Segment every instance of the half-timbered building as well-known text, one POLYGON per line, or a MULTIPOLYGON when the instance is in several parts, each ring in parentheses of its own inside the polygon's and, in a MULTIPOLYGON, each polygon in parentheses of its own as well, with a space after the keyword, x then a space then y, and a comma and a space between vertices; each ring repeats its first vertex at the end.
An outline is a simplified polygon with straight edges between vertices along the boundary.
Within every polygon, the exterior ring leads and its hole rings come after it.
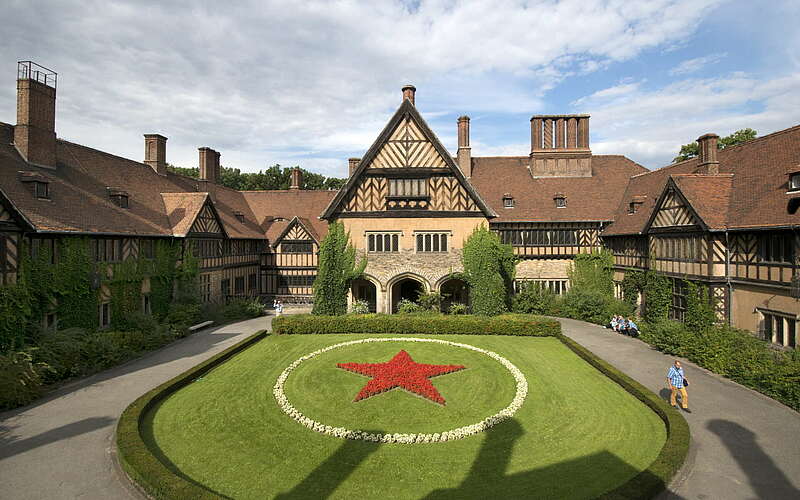
MULTIPOLYGON (((88 237, 95 262, 114 262, 151 255, 156 241, 167 240, 191 247, 200 264, 199 293, 205 303, 246 296, 297 303, 311 303, 320 247, 330 221, 342 221, 358 254, 368 260, 364 275, 352 283, 350 300, 365 300, 373 311, 394 313, 401 298, 416 299, 420 292, 442 292, 448 304, 469 302, 467 284, 458 279, 464 241, 475 228, 485 224, 518 254, 517 280, 537 282, 558 294, 568 290, 570 265, 576 255, 605 247, 614 252, 616 281, 635 270, 659 273, 673 280, 672 318, 683 320, 687 279, 709 286, 720 320, 757 332, 778 345, 796 346, 800 291, 798 213, 800 202, 800 125, 718 152, 715 134, 700 137, 700 157, 651 171, 620 155, 595 155, 589 146, 589 115, 535 115, 530 120, 531 151, 519 156, 473 157, 470 145, 470 118, 457 118, 458 149, 451 155, 416 107, 416 88, 404 86, 401 103, 362 158, 350 158, 347 184, 339 191, 302 190, 302 171, 294 169, 289 190, 239 192, 220 185, 220 154, 209 147, 199 148, 199 179, 177 175, 167 170, 166 136, 146 133, 144 161, 131 161, 55 137, 56 74, 29 62, 19 63, 17 124, 0 124, 0 286, 15 283, 22 253, 48 247, 56 259, 59 239, 72 236, 88 237)), ((98 291, 108 309, 110 289, 98 291)), ((150 285, 144 280, 141 293, 146 296, 150 285)))

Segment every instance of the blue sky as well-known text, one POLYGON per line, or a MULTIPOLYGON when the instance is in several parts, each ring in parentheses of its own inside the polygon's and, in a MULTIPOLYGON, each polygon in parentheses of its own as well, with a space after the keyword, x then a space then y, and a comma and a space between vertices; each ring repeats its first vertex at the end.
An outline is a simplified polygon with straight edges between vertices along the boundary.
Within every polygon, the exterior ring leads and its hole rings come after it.
POLYGON ((198 146, 209 146, 221 151, 223 165, 254 171, 276 163, 301 166, 327 175, 346 176, 348 157, 363 155, 400 102, 400 87, 407 82, 417 85, 417 106, 447 147, 455 151, 456 116, 471 115, 473 155, 526 155, 529 151, 529 119, 534 113, 591 113, 591 148, 597 154, 622 154, 652 169, 668 164, 681 145, 708 131, 724 135, 748 126, 763 135, 800 123, 800 2, 785 0, 768 2, 700 0, 601 1, 597 0, 458 2, 361 2, 353 1, 288 3, 261 1, 220 8, 218 2, 179 1, 175 2, 49 2, 12 0, 3 4, 5 40, 0 52, 0 121, 15 123, 15 61, 29 58, 59 72, 57 132, 60 137, 141 161, 144 133, 158 132, 168 137, 168 162, 183 166, 196 166, 198 146))

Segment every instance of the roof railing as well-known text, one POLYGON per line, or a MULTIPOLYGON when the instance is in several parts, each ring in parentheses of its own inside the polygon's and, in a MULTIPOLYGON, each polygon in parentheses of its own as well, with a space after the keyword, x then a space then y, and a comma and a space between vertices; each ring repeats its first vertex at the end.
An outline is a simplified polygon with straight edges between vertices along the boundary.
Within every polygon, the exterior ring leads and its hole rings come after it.
POLYGON ((17 80, 30 79, 51 87, 55 89, 57 82, 57 73, 31 61, 18 61, 18 65, 17 67, 18 73, 17 80))

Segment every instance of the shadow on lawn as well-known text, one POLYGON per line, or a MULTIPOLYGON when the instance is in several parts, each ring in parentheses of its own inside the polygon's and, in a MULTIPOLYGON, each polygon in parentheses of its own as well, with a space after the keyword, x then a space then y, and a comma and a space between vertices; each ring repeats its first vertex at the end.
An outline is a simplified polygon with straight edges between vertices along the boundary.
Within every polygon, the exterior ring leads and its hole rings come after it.
MULTIPOLYGON (((429 500, 477 498, 549 498, 580 497, 592 490, 592 482, 602 483, 609 473, 622 477, 632 478, 637 475, 638 471, 612 453, 604 451, 540 468, 511 474, 506 473, 515 443, 524 433, 522 427, 514 418, 501 424, 491 432, 487 432, 478 454, 466 478, 457 488, 442 490, 435 490, 425 498, 429 500)), ((614 498, 639 498, 643 495, 640 486, 624 485, 606 494, 614 498)), ((663 482, 648 472, 643 472, 643 481, 655 488, 663 488, 663 482)))
MULTIPOLYGON (((281 500, 319 498, 327 498, 331 496, 338 486, 374 452, 380 447, 381 443, 351 440, 345 440, 340 447, 289 492, 278 495, 274 498, 281 500)), ((381 433, 377 430, 369 430, 370 433, 381 433)))

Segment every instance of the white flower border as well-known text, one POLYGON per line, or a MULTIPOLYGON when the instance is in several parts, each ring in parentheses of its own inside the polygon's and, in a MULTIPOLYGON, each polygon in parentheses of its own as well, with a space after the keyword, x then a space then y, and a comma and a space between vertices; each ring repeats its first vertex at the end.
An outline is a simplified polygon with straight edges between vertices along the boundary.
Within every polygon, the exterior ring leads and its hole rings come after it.
POLYGON ((274 397, 282 411, 309 429, 326 435, 344 439, 372 441, 372 442, 410 444, 421 443, 434 443, 450 441, 467 437, 484 431, 513 416, 523 404, 528 392, 527 380, 521 371, 511 362, 497 353, 466 344, 437 339, 395 337, 393 338, 367 338, 335 344, 309 353, 291 363, 279 376, 273 390, 274 397), (360 430, 353 430, 342 427, 334 427, 320 423, 305 416, 290 403, 284 392, 284 384, 291 372, 304 362, 328 351, 342 347, 365 343, 390 341, 435 343, 464 348, 484 354, 496 360, 509 370, 516 382, 516 393, 512 401, 507 407, 477 423, 438 433, 417 433, 413 434, 391 433, 371 433, 360 430))

